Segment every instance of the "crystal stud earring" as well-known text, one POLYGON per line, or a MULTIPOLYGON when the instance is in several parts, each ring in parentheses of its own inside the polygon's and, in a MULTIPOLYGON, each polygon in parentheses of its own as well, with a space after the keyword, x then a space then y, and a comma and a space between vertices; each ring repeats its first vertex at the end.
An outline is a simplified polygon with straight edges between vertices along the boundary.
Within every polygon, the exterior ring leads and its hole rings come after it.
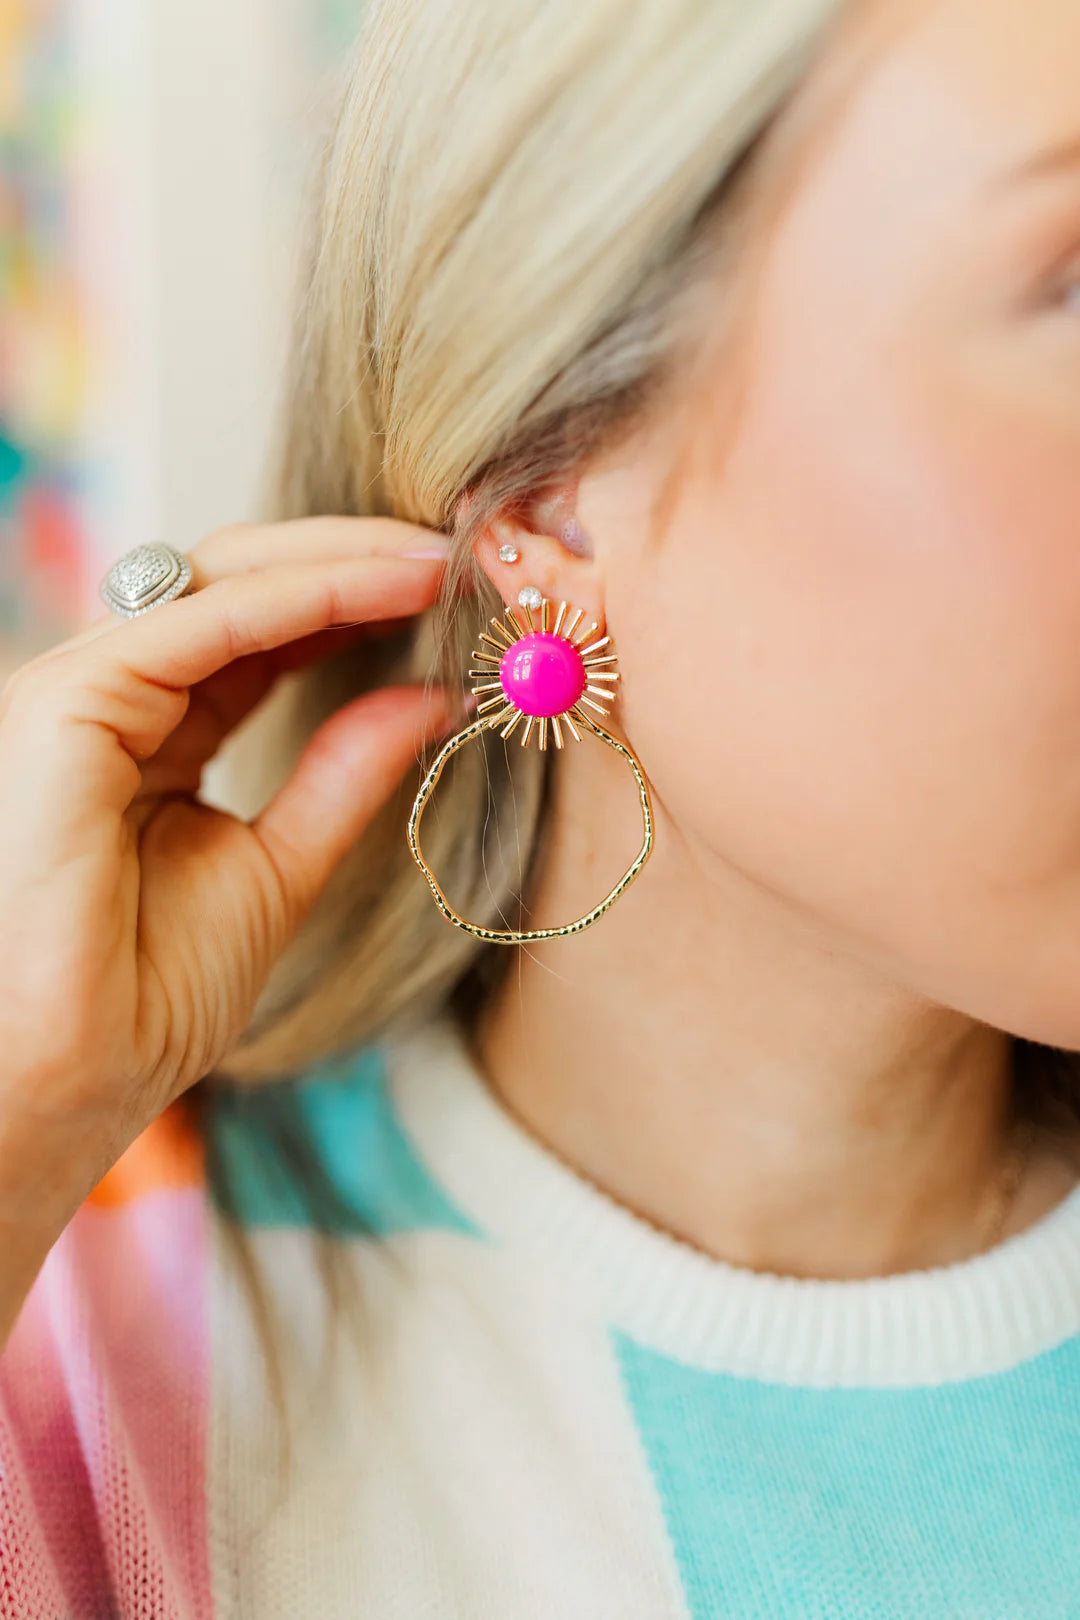
POLYGON ((647 779, 634 751, 591 718, 586 707, 607 719, 619 675, 610 635, 592 639, 599 628, 597 621, 580 631, 584 609, 573 609, 563 600, 549 628, 550 603, 535 586, 527 586, 519 593, 519 611, 506 606, 502 617, 491 617, 490 630, 479 633, 483 647, 472 654, 476 664, 468 674, 478 682, 472 691, 480 700, 475 719, 442 746, 418 790, 407 825, 409 847, 441 912, 450 923, 488 942, 513 944, 579 933, 601 917, 637 877, 652 852, 654 817, 647 779), (557 750, 564 748, 563 726, 577 742, 583 739, 578 726, 596 736, 627 762, 636 781, 643 824, 643 842, 635 858, 611 891, 592 910, 569 924, 537 930, 490 929, 465 919, 451 904, 425 861, 419 839, 421 817, 448 760, 462 746, 488 729, 498 728, 501 739, 507 740, 524 719, 519 745, 526 747, 535 734, 540 750, 546 750, 549 728, 557 750))
POLYGON ((516 547, 511 543, 505 543, 499 547, 498 555, 501 562, 508 563, 513 563, 519 560, 519 553, 516 547))

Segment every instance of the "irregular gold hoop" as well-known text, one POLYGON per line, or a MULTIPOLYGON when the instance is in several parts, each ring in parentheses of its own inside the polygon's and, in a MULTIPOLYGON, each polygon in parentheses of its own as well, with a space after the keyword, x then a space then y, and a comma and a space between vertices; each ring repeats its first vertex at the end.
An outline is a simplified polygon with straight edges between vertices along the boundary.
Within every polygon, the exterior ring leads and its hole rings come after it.
POLYGON ((490 622, 499 640, 482 632, 480 639, 498 652, 474 652, 474 658, 490 667, 469 670, 485 682, 473 693, 497 692, 480 703, 477 718, 442 745, 419 788, 408 821, 408 844, 442 914, 457 927, 488 943, 515 944, 571 935, 583 931, 602 916, 636 878, 652 852, 654 818, 647 780, 634 752, 584 713, 585 703, 606 717, 611 690, 590 684, 591 680, 618 681, 613 652, 599 655, 611 637, 586 645, 598 626, 594 624, 575 640, 574 631, 584 612, 579 609, 562 629, 568 603, 561 603, 553 628, 548 630, 548 601, 527 588, 521 595, 527 599, 521 619, 508 607, 504 612, 515 633, 495 617, 490 622), (580 742, 575 720, 627 760, 636 781, 643 820, 643 842, 636 857, 613 888, 592 910, 569 924, 538 930, 491 929, 466 919, 451 905, 424 857, 419 840, 420 820, 447 762, 454 753, 485 730, 499 726, 502 738, 507 739, 522 718, 527 718, 520 745, 527 746, 531 734, 537 735, 540 749, 545 749, 549 723, 558 750, 564 747, 560 720, 580 742), (531 594, 540 610, 540 627, 533 625, 531 594), (518 698, 532 707, 519 708, 518 698), (548 711, 537 714, 538 702, 548 711))

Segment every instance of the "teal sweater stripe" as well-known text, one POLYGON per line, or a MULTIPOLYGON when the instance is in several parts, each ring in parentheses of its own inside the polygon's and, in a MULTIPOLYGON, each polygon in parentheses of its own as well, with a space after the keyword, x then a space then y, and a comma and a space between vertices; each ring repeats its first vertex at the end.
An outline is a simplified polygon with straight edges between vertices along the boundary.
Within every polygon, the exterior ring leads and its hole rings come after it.
POLYGON ((1065 1620, 1080 1614, 1080 1340, 1075 1338, 1007 1372, 939 1386, 883 1389, 796 1387, 698 1370, 643 1348, 619 1330, 612 1337, 627 1394, 663 1507, 694 1620, 937 1620, 1065 1620))
POLYGON ((320 1064, 301 1077, 263 1086, 230 1087, 215 1094, 209 1114, 211 1188, 219 1205, 246 1226, 317 1228, 341 1237, 369 1235, 383 1237, 399 1231, 446 1230, 479 1237, 478 1229, 453 1203, 426 1170, 398 1122, 389 1097, 385 1050, 374 1044, 345 1057, 320 1064))

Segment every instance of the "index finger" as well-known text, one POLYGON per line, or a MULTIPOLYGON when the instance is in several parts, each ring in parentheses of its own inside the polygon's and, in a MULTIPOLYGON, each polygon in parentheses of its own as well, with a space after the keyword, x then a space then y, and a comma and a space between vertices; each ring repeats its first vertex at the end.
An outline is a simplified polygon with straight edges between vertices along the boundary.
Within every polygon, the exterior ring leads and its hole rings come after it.
POLYGON ((367 555, 361 558, 275 566, 224 578, 113 627, 92 642, 81 655, 88 660, 115 659, 140 679, 177 690, 189 688, 241 657, 277 647, 332 627, 359 624, 375 619, 412 616, 430 607, 436 599, 445 560, 367 555))
MULTIPOLYGON (((356 560, 364 556, 421 556, 427 558, 445 552, 445 537, 439 532, 395 518, 370 516, 320 515, 266 523, 236 522, 214 530, 185 552, 193 577, 193 590, 199 590, 230 575, 282 565, 356 560)), ((93 643, 116 628, 118 616, 107 611, 44 655, 61 654, 93 643)))

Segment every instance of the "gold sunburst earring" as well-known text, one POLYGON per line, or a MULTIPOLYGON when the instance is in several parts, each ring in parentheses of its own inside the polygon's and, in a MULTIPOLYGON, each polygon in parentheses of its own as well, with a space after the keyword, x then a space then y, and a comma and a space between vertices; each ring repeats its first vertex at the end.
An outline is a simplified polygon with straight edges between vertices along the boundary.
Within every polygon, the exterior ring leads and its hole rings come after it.
POLYGON ((549 629, 550 603, 535 586, 526 586, 518 596, 520 615, 507 605, 502 618, 492 616, 489 630, 480 633, 481 648, 474 651, 469 676, 479 682, 471 690, 480 698, 476 718, 441 747, 419 788, 408 821, 408 844, 441 912, 454 925, 487 942, 512 944, 578 934, 601 917, 637 877, 652 852, 654 818, 647 780, 634 752, 585 713, 587 707, 606 719, 619 675, 610 635, 592 639, 599 628, 597 621, 580 630, 585 611, 562 601, 549 629), (643 842, 637 855, 610 892, 589 912, 569 924, 536 930, 492 929, 470 921, 454 910, 424 858, 419 841, 420 820, 448 759, 459 749, 486 730, 498 727, 501 738, 509 739, 523 720, 519 743, 526 748, 534 735, 541 750, 546 750, 550 734, 558 751, 564 747, 564 726, 575 741, 582 741, 582 730, 591 732, 627 761, 635 778, 643 821, 643 842))

